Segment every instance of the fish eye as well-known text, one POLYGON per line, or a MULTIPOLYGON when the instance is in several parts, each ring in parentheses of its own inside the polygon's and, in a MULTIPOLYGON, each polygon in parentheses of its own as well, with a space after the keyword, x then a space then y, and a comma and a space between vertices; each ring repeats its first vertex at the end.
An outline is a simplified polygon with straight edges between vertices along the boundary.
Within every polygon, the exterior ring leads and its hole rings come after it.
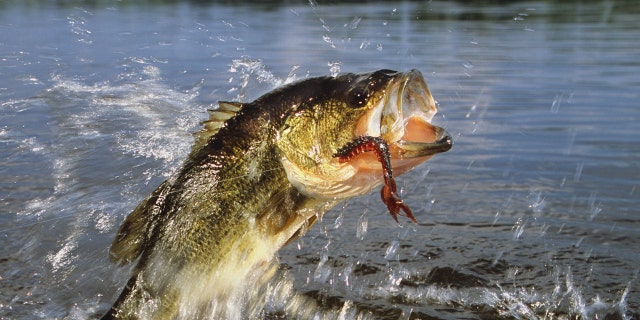
POLYGON ((368 91, 367 90, 360 88, 355 88, 349 93, 348 102, 351 107, 356 108, 362 107, 366 105, 370 96, 368 91))

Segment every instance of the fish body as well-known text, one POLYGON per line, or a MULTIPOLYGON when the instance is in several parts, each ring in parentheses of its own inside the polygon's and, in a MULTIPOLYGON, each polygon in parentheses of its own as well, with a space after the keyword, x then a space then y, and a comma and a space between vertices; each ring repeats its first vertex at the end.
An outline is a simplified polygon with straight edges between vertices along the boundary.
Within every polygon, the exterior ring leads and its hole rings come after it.
POLYGON ((396 176, 406 172, 435 154, 449 149, 452 143, 445 131, 429 124, 437 109, 420 73, 415 70, 404 73, 388 70, 362 74, 345 74, 334 77, 311 78, 276 89, 249 103, 220 102, 218 109, 212 111, 202 130, 195 135, 196 144, 176 175, 163 183, 135 208, 122 224, 110 249, 111 260, 121 264, 137 261, 132 276, 118 299, 103 319, 154 319, 240 317, 244 310, 225 311, 225 300, 241 298, 248 284, 268 275, 271 263, 280 248, 305 233, 322 214, 340 201, 367 193, 382 184, 387 184, 392 170, 396 176), (385 169, 377 156, 355 144, 362 137, 373 137, 387 148, 389 166, 385 169), (352 146, 356 152, 345 151, 345 146, 352 146), (349 156, 341 158, 337 156, 340 150, 349 156))

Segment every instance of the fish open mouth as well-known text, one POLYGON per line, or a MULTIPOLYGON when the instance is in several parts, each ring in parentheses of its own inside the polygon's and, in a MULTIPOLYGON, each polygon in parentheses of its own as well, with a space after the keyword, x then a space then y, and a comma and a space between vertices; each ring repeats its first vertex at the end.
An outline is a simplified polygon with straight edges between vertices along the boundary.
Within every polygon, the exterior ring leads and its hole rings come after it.
POLYGON ((430 93, 421 73, 416 69, 405 73, 399 74, 387 87, 388 94, 385 100, 385 106, 382 111, 380 121, 380 134, 389 143, 391 156, 393 160, 417 159, 432 156, 439 153, 448 151, 452 146, 452 138, 445 129, 431 124, 431 120, 437 111, 435 102, 430 93))
POLYGON ((413 141, 401 139, 392 144, 393 148, 390 149, 391 156, 399 160, 404 159, 419 158, 434 155, 438 153, 445 152, 451 149, 453 143, 451 137, 446 130, 440 127, 427 124, 429 126, 435 137, 432 142, 413 141))
POLYGON ((417 165, 425 161, 435 154, 447 151, 452 147, 452 140, 447 131, 440 127, 432 125, 431 121, 437 110, 435 103, 420 72, 416 70, 412 70, 406 73, 399 73, 388 70, 381 70, 392 78, 384 89, 384 96, 376 107, 372 108, 370 116, 365 118, 367 122, 367 134, 359 136, 341 148, 333 155, 341 163, 352 162, 359 156, 358 169, 363 175, 368 171, 383 176, 383 186, 381 190, 381 199, 386 205, 392 217, 398 223, 398 216, 402 214, 417 224, 417 220, 411 210, 400 197, 397 192, 397 186, 393 176, 405 173, 417 165), (375 164, 379 165, 380 171, 376 171, 375 164), (370 158, 376 156, 376 161, 370 158), (369 152, 368 157, 364 155, 369 152))

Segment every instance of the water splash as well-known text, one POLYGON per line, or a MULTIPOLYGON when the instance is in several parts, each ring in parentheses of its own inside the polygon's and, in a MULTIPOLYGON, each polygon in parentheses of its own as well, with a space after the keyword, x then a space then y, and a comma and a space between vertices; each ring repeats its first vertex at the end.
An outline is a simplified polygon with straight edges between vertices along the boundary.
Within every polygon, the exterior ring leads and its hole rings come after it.
POLYGON ((112 85, 108 82, 91 85, 84 84, 76 80, 70 80, 58 76, 54 76, 54 85, 49 91, 49 95, 59 97, 73 97, 72 104, 88 101, 88 105, 67 119, 78 130, 80 135, 90 139, 108 136, 114 136, 118 147, 125 153, 161 161, 165 164, 161 174, 165 176, 171 175, 176 163, 186 155, 190 147, 191 133, 198 124, 199 116, 192 107, 191 101, 197 94, 197 90, 184 93, 175 91, 163 85, 158 67, 144 65, 142 73, 147 79, 138 82, 119 85, 112 85), (131 124, 129 128, 116 130, 95 124, 102 119, 115 119, 131 124), (167 132, 168 127, 173 131, 173 135, 167 132))
POLYGON ((366 215, 367 211, 366 208, 365 210, 360 216, 357 223, 356 238, 363 240, 367 232, 368 228, 368 219, 366 215))
POLYGON ((594 191, 590 193, 589 200, 588 199, 589 214, 588 221, 593 221, 594 219, 602 210, 600 203, 596 200, 597 198, 597 192, 594 191))
POLYGON ((570 269, 563 272, 558 269, 555 271, 556 279, 556 290, 551 294, 542 292, 534 287, 507 286, 496 284, 486 287, 479 286, 459 287, 455 284, 456 272, 451 277, 452 284, 446 285, 436 284, 428 277, 424 277, 418 272, 414 272, 404 269, 389 273, 386 284, 367 290, 363 294, 371 299, 392 299, 400 304, 398 307, 411 306, 409 313, 419 316, 423 310, 430 310, 454 306, 460 316, 466 318, 475 318, 481 315, 476 310, 484 310, 482 318, 549 319, 572 319, 576 317, 583 319, 628 319, 624 296, 617 302, 606 302, 596 296, 589 299, 575 283, 570 269))
POLYGON ((399 248, 400 243, 398 240, 394 240, 387 248, 385 252, 385 256, 384 257, 386 260, 390 260, 395 258, 397 254, 398 246, 399 248))
POLYGON ((542 192, 538 191, 534 192, 531 192, 527 198, 529 202, 528 208, 532 210, 534 214, 534 216, 539 217, 542 213, 546 206, 546 202, 544 197, 542 196, 542 192))
POLYGON ((328 65, 330 68, 329 70, 332 77, 337 77, 341 71, 342 66, 342 62, 340 61, 330 61, 329 60, 328 65))
POLYGON ((91 38, 92 32, 88 26, 89 20, 84 16, 92 15, 89 11, 81 9, 76 9, 75 13, 67 17, 67 21, 70 27, 71 32, 76 35, 78 42, 88 45, 92 45, 93 41, 91 38))
POLYGON ((559 110, 564 98, 564 94, 563 93, 561 94, 557 94, 554 100, 551 105, 550 111, 552 112, 550 113, 556 114, 560 111, 559 110))
MULTIPOLYGON (((239 84, 234 86, 227 93, 232 93, 236 92, 236 96, 234 100, 243 102, 253 99, 256 91, 251 85, 254 80, 258 84, 267 85, 267 89, 271 89, 296 80, 297 77, 295 72, 299 69, 299 65, 293 65, 286 78, 282 79, 274 75, 260 59, 253 59, 247 56, 236 59, 234 59, 228 69, 229 73, 236 74, 239 79, 239 84), (252 95, 248 96, 249 91, 252 95)), ((229 82, 235 82, 233 76, 229 82)))
POLYGON ((526 223, 523 218, 519 218, 514 225, 512 229, 513 231, 513 240, 517 240, 521 238, 522 234, 523 234, 525 229, 526 223))
MULTIPOLYGON (((26 241, 15 240, 19 259, 29 261, 29 268, 20 268, 15 277, 25 277, 20 289, 11 289, 9 294, 15 295, 14 301, 23 301, 24 305, 46 303, 47 307, 40 316, 44 318, 68 316, 72 318, 87 318, 86 313, 98 309, 96 301, 102 300, 104 288, 116 287, 112 283, 119 273, 109 269, 105 244, 110 242, 114 228, 118 226, 118 214, 124 214, 130 210, 130 206, 146 192, 144 179, 130 177, 146 177, 147 182, 162 176, 169 176, 189 150, 192 139, 191 132, 198 124, 203 108, 192 101, 198 94, 198 84, 184 91, 177 91, 165 85, 155 61, 144 58, 129 58, 122 64, 128 66, 115 80, 90 84, 77 79, 54 74, 49 81, 51 86, 36 96, 11 103, 10 107, 20 108, 24 112, 7 114, 12 117, 23 117, 32 113, 37 116, 23 126, 4 130, 2 135, 15 141, 25 138, 14 150, 16 155, 27 154, 37 163, 30 164, 33 174, 27 179, 40 179, 46 187, 43 192, 30 198, 16 214, 13 226, 2 231, 15 239, 30 239, 26 241), (38 131, 40 135, 30 137, 31 121, 48 129, 38 131), (81 293, 69 292, 69 283, 90 288, 81 293), (143 159, 154 164, 146 169, 140 161, 128 162, 126 157, 143 159), (70 301, 76 301, 76 308, 60 307, 70 301), (107 185, 119 185, 119 188, 103 188, 107 185), (51 290, 58 292, 55 298, 51 298, 51 290), (66 310, 64 315, 56 315, 61 310, 66 310)), ((32 312, 12 303, 11 317, 21 318, 24 312, 32 312)), ((6 266, 11 268, 13 259, 6 266)))

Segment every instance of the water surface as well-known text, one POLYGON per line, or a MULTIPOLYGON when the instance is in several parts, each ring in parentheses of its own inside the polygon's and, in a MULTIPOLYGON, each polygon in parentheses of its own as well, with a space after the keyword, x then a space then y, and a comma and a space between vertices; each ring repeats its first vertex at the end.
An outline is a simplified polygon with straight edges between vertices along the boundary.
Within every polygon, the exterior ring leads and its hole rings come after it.
POLYGON ((188 2, 145 3, 113 2, 55 4, 33 1, 0 5, 0 238, 0 318, 89 318, 104 314, 127 280, 129 270, 108 263, 108 247, 122 219, 141 199, 175 171, 191 147, 191 134, 217 100, 251 100, 286 81, 339 72, 362 72, 380 68, 422 71, 441 110, 434 121, 454 134, 455 146, 397 181, 420 223, 395 225, 376 193, 350 201, 332 210, 305 237, 280 251, 283 278, 275 283, 264 316, 354 318, 361 316, 390 319, 533 318, 638 318, 640 299, 638 235, 640 231, 640 150, 639 61, 640 10, 634 1, 572 2, 529 1, 500 4, 449 1, 329 4, 313 2, 246 5, 188 2))

